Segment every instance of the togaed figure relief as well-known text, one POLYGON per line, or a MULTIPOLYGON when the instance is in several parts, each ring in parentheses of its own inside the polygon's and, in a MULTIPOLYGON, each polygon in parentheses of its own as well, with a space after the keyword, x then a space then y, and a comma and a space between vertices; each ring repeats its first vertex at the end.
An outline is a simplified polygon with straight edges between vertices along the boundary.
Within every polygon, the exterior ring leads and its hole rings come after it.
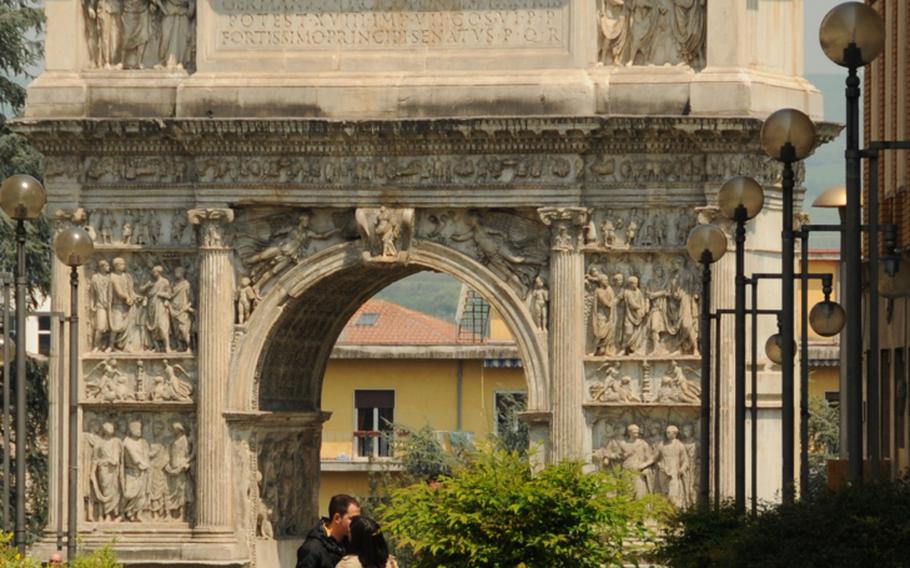
POLYGON ((171 307, 170 303, 172 292, 170 281, 163 275, 164 267, 157 265, 152 268, 152 281, 143 285, 139 291, 146 296, 146 312, 145 323, 148 334, 149 346, 155 351, 171 352, 170 340, 171 326, 171 307))
POLYGON ((159 66, 171 69, 179 69, 187 67, 191 44, 191 23, 195 10, 195 0, 152 0, 161 15, 160 35, 158 54, 159 66))
POLYGON ((114 349, 121 351, 138 351, 142 345, 138 322, 142 299, 136 292, 132 275, 126 272, 126 263, 123 258, 117 257, 112 260, 113 272, 110 277, 111 285, 111 306, 110 315, 111 341, 114 349))
POLYGON ((626 430, 626 437, 616 443, 617 454, 615 460, 621 464, 622 468, 635 474, 634 481, 634 486, 636 497, 641 498, 653 492, 653 473, 650 468, 654 463, 655 459, 652 453, 651 446, 645 440, 640 437, 640 428, 635 424, 630 424, 626 430))
POLYGON ((126 521, 140 522, 140 514, 144 512, 148 504, 150 476, 150 449, 148 441, 142 437, 142 421, 131 421, 128 426, 128 437, 122 441, 123 457, 123 515, 126 521))
POLYGON ((678 439, 679 431, 678 427, 674 425, 668 425, 665 432, 666 439, 658 445, 655 460, 657 468, 657 490, 661 493, 665 494, 676 507, 683 508, 687 507, 693 503, 693 496, 689 494, 688 480, 691 475, 691 465, 685 445, 678 439))
POLYGON ((95 442, 92 452, 91 467, 91 486, 93 502, 98 506, 93 516, 96 521, 117 521, 121 513, 121 502, 122 492, 120 475, 122 448, 121 440, 115 437, 115 428, 112 422, 106 422, 102 425, 99 437, 95 442))
POLYGON ((706 16, 706 0, 600 0, 598 10, 599 37, 600 41, 599 60, 606 65, 676 65, 685 64, 694 68, 701 68, 705 66, 706 16))
POLYGON ((624 63, 626 49, 628 44, 629 34, 630 15, 627 6, 627 1, 635 0, 601 0, 599 17, 601 34, 600 61, 606 65, 620 65, 624 63))
POLYGON ((627 281, 626 287, 622 292, 622 299, 624 306, 624 311, 622 343, 623 351, 628 354, 643 354, 646 348, 647 334, 647 317, 649 310, 649 301, 639 286, 639 278, 632 275, 627 281))
POLYGON ((90 279, 89 288, 92 335, 91 345, 93 350, 100 351, 110 350, 110 338, 111 328, 110 323, 111 297, 111 285, 110 264, 105 260, 100 260, 98 264, 98 270, 90 279))
POLYGON ((142 69, 144 65, 145 54, 150 37, 150 10, 151 4, 150 0, 122 0, 123 54, 123 67, 127 69, 142 69))
POLYGON ((193 458, 188 437, 184 425, 180 422, 173 422, 171 426, 174 438, 169 449, 169 459, 165 467, 165 471, 167 475, 168 489, 166 500, 166 507, 171 519, 187 520, 189 507, 193 500, 193 493, 190 478, 190 470, 193 458))
POLYGON ((192 343, 191 339, 192 319, 194 313, 192 288, 186 277, 186 270, 182 267, 177 267, 174 271, 175 281, 171 289, 169 308, 174 339, 174 346, 177 350, 187 352, 191 351, 192 343))

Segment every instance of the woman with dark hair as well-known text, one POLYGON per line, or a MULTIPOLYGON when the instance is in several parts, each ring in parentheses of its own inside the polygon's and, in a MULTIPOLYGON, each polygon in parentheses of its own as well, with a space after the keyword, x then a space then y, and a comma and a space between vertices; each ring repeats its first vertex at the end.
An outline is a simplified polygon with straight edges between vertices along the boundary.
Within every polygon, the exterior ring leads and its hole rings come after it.
POLYGON ((397 562, 388 554, 388 547, 377 521, 365 516, 356 516, 351 520, 350 529, 350 541, 347 547, 347 554, 335 568, 398 568, 397 562))

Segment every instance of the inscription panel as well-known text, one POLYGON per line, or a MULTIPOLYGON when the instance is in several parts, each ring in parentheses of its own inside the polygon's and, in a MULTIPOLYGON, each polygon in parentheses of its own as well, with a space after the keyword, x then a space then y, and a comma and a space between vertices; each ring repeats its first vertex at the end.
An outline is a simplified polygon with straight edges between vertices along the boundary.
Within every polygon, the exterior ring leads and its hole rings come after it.
POLYGON ((386 49, 391 50, 471 50, 524 48, 543 49, 568 47, 569 0, 210 0, 215 16, 215 46, 217 51, 352 51, 386 49))

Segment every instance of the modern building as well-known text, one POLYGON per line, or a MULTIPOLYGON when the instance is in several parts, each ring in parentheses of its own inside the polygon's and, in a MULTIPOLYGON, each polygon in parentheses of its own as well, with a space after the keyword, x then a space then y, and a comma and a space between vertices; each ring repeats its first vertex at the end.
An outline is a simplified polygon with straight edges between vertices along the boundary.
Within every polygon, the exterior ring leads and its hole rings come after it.
POLYGON ((480 439, 503 428, 517 426, 508 422, 510 404, 525 404, 526 385, 517 348, 495 311, 478 324, 490 332, 458 336, 460 325, 438 319, 384 300, 372 299, 363 304, 350 320, 339 338, 327 367, 321 407, 332 414, 323 427, 321 452, 320 511, 325 511, 332 494, 343 493, 365 496, 369 493, 368 472, 381 470, 394 471, 399 466, 393 441, 398 429, 418 430, 428 425, 436 432, 443 447, 450 447, 452 441, 480 439))

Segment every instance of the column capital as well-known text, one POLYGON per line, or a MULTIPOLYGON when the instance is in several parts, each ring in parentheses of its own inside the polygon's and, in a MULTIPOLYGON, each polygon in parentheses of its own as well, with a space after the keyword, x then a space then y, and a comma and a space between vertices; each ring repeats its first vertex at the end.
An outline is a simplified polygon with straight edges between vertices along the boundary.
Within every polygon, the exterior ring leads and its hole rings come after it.
POLYGON ((583 230, 591 218, 591 209, 582 207, 545 207, 537 210, 541 220, 544 224, 551 228, 551 249, 557 251, 577 251, 583 242, 583 230))
POLYGON ((188 210, 187 213, 190 223, 201 228, 199 232, 199 245, 204 248, 225 248, 225 226, 234 221, 234 213, 233 209, 227 208, 201 208, 188 210))

